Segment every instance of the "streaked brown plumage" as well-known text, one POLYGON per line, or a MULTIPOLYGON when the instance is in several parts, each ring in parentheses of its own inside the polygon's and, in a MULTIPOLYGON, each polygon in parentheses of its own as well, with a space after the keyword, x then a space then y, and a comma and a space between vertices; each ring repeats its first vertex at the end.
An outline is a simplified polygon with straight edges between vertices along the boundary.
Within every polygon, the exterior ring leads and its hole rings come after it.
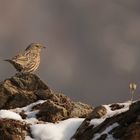
POLYGON ((19 54, 11 59, 7 59, 4 61, 7 61, 13 65, 17 71, 22 72, 32 72, 36 71, 36 70, 38 67, 40 63, 40 53, 42 48, 46 48, 42 45, 37 43, 31 43, 25 50, 24 52, 19 54))

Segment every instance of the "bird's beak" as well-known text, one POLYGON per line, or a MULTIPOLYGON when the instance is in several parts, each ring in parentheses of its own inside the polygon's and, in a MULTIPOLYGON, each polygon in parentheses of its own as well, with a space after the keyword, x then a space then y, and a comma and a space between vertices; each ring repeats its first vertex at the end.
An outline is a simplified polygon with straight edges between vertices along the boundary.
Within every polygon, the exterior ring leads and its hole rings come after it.
POLYGON ((45 49, 47 47, 43 46, 41 47, 45 49))

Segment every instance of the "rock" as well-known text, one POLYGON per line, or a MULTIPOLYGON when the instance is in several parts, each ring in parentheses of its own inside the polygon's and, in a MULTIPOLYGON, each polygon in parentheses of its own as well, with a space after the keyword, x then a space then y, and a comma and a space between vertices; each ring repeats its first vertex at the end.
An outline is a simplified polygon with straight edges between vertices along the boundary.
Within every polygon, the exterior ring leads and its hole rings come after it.
POLYGON ((114 111, 120 109, 124 107, 124 105, 117 104, 114 104, 110 105, 111 110, 114 111))
MULTIPOLYGON (((39 77, 34 74, 26 73, 18 73, 12 77, 7 79, 0 83, 0 109, 13 109, 26 106, 39 100, 44 100, 44 102, 36 105, 31 108, 31 111, 39 112, 36 115, 37 118, 39 123, 53 122, 53 123, 66 119, 73 117, 84 117, 86 116, 93 111, 92 107, 86 104, 72 101, 69 97, 65 96, 64 94, 57 91, 51 90, 39 77)), ((21 122, 15 120, 7 119, 0 119, 0 140, 24 140, 25 138, 25 131, 29 136, 30 134, 30 130, 28 129, 30 124, 26 122, 25 124, 21 122)), ((28 116, 25 111, 21 109, 22 110, 18 112, 16 112, 20 114, 23 119, 26 119, 28 116)))
POLYGON ((40 105, 38 105, 34 108, 37 108, 39 111, 40 112, 36 115, 39 120, 50 122, 56 122, 70 117, 70 113, 73 107, 73 103, 74 104, 70 99, 71 98, 69 98, 63 94, 56 91, 50 90, 52 91, 51 95, 50 92, 47 96, 47 101, 40 105))
POLYGON ((65 119, 67 116, 68 118, 68 110, 67 112, 66 108, 63 107, 54 103, 53 101, 49 100, 47 101, 41 105, 39 109, 39 113, 36 115, 39 120, 50 122, 57 122, 57 121, 65 119))
MULTIPOLYGON (((8 79, 7 79, 0 83, 0 109, 11 109, 19 107, 23 107, 28 105, 36 101, 41 100, 47 100, 42 104, 38 105, 33 108, 34 110, 38 108, 39 112, 37 115, 38 119, 42 121, 52 122, 56 122, 62 120, 73 117, 84 117, 90 113, 94 109, 90 106, 82 103, 78 103, 71 101, 71 99, 64 95, 64 94, 54 90, 51 90, 39 77, 34 74, 26 73, 17 73, 16 75, 8 79)), ((26 114, 23 113, 25 112, 21 112, 22 117, 26 119, 26 114)))
POLYGON ((84 139, 87 140, 90 138, 90 134, 85 135, 87 134, 85 134, 86 131, 91 129, 92 128, 94 127, 91 125, 90 126, 90 122, 91 120, 96 118, 100 118, 106 114, 107 112, 106 108, 103 106, 99 106, 97 107, 90 113, 89 114, 77 130, 73 137, 71 138, 75 138, 81 140, 79 139, 84 140, 84 139))
POLYGON ((127 129, 125 134, 122 138, 121 140, 140 140, 140 121, 137 120, 136 122, 131 124, 127 129))
POLYGON ((96 118, 100 118, 106 114, 107 112, 106 108, 103 106, 99 106, 95 108, 89 115, 88 117, 87 115, 87 119, 90 120, 96 118))
POLYGON ((28 104, 32 103, 37 100, 37 97, 35 96, 36 95, 28 92, 22 93, 20 92, 10 97, 9 98, 5 105, 4 107, 3 105, 3 108, 10 109, 18 107, 22 107, 26 105, 30 105, 28 104))
POLYGON ((28 126, 18 121, 5 119, 0 119, 0 140, 24 140, 25 138, 26 131, 28 130, 28 126))
MULTIPOLYGON (((89 105, 79 102, 73 102, 70 98, 59 92, 51 89, 42 81, 41 81, 39 77, 34 74, 26 73, 19 73, 14 76, 8 79, 7 79, 0 83, 0 109, 8 109, 26 106, 39 100, 44 100, 43 103, 37 104, 31 108, 31 111, 35 111, 37 117, 40 121, 37 122, 41 123, 52 122, 54 123, 66 119, 73 117, 86 117, 86 118, 77 130, 75 134, 73 135, 72 139, 81 140, 90 140, 94 138, 97 133, 101 134, 97 140, 103 140, 107 139, 107 134, 102 132, 112 125, 116 123, 119 125, 115 127, 109 132, 115 139, 126 140, 140 140, 140 101, 133 103, 130 107, 128 111, 119 114, 111 117, 107 119, 97 126, 94 126, 89 122, 93 119, 98 119, 105 116, 108 110, 103 106, 99 106, 94 109, 89 105)), ((0 119, 0 140, 24 140, 26 132, 30 135, 29 125, 31 124, 8 119, 0 119)), ((113 104, 109 106, 112 111, 115 111, 124 108, 124 105, 118 104, 113 104)), ((25 110, 21 110, 21 112, 17 112, 23 117, 21 118, 26 119, 29 114, 23 111, 25 110)))
POLYGON ((39 114, 38 112, 37 117, 40 120, 50 122, 55 122, 69 118, 74 117, 83 117, 89 114, 93 109, 91 106, 81 103, 77 103, 70 100, 70 98, 69 98, 63 94, 55 91, 53 91, 53 94, 48 95, 48 100, 42 104, 35 107, 39 110, 39 114))
POLYGON ((47 98, 47 94, 51 92, 48 86, 43 83, 35 74, 23 73, 17 73, 16 75, 8 79, 7 79, 0 83, 0 110, 1 108, 5 109, 9 109, 12 108, 21 107, 25 106, 38 100, 47 98), (42 91, 43 93, 43 97, 42 96, 42 91), (40 97, 39 95, 40 92, 40 97))
MULTIPOLYGON (((77 130, 72 139, 81 140, 90 140, 94 138, 94 135, 98 133, 101 134, 100 136, 98 139, 106 139, 106 134, 102 134, 101 133, 110 126, 116 123, 119 125, 113 129, 109 132, 115 139, 128 140, 139 140, 140 138, 140 127, 139 129, 140 123, 140 101, 137 101, 131 105, 129 110, 125 112, 119 114, 112 117, 108 118, 103 122, 99 125, 95 127, 94 128, 91 124, 90 126, 90 120, 94 118, 96 115, 92 115, 90 114, 81 125, 77 130)), ((117 106, 117 107, 112 107, 117 109, 118 107, 118 105, 114 105, 117 106)), ((94 110, 92 113, 93 114, 94 110)))
POLYGON ((80 117, 84 118, 88 116, 93 110, 93 107, 90 106, 86 104, 79 102, 74 102, 73 105, 73 109, 71 110, 70 117, 80 117))

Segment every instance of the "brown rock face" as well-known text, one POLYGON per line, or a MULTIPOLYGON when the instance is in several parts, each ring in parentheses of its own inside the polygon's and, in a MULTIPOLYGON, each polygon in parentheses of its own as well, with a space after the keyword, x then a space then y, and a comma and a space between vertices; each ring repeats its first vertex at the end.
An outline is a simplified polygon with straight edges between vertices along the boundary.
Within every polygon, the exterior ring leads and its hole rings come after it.
POLYGON ((107 111, 105 107, 103 106, 99 106, 95 108, 89 115, 88 117, 87 115, 87 119, 101 118, 103 116, 107 113, 107 111))
MULTIPOLYGON (((79 103, 76 103, 72 102, 69 98, 61 94, 61 99, 65 99, 63 100, 56 101, 50 100, 50 99, 45 102, 37 107, 39 109, 39 113, 37 114, 37 118, 40 120, 50 122, 55 122, 66 119, 73 117, 84 117, 88 115, 90 111, 91 112, 93 110, 92 107, 89 106, 85 104, 79 105, 79 103), (78 104, 78 105, 77 109, 75 106, 78 104)), ((57 95, 58 94, 54 95, 57 96, 57 95)), ((59 93, 58 95, 60 95, 59 93)))
MULTIPOLYGON (((56 91, 51 90, 43 81, 41 81, 39 77, 34 74, 26 73, 17 73, 16 75, 8 79, 7 79, 0 83, 0 109, 12 109, 14 108, 26 106, 38 100, 46 100, 43 104, 39 105, 35 106, 37 107, 35 108, 39 110, 39 113, 37 115, 38 119, 44 121, 52 122, 56 122, 65 119, 72 117, 84 117, 94 109, 90 106, 82 103, 76 103, 72 101, 68 97, 63 94, 56 91)), ((22 116, 26 116, 22 111, 22 116)))
POLYGON ((0 140, 24 140, 25 138, 26 130, 27 132, 28 128, 27 125, 24 124, 18 121, 13 120, 1 119, 0 120, 0 140))
MULTIPOLYGON (((46 122, 55 122, 63 120, 68 118, 75 117, 82 117, 86 116, 90 113, 91 113, 93 109, 91 106, 81 103, 77 102, 79 103, 74 102, 69 98, 63 94, 56 91, 51 90, 43 81, 41 81, 39 77, 34 74, 26 73, 17 73, 16 75, 8 79, 7 79, 0 83, 0 109, 13 109, 19 107, 23 107, 35 102, 39 100, 44 100, 44 102, 36 105, 31 108, 32 111, 39 111, 36 115, 38 120, 42 121, 43 124, 44 120, 46 122)), ((30 130, 28 129, 28 125, 31 125, 26 123, 24 124, 21 122, 9 119, 0 119, 0 140, 24 140, 25 138, 25 132, 30 134, 30 130)), ((23 119, 26 119, 27 115, 25 111, 23 110, 19 113, 23 119)))
POLYGON ((4 81, 0 83, 0 108, 9 109, 18 107, 22 107, 34 102, 38 100, 44 98, 45 100, 45 96, 48 93, 50 93, 50 90, 47 85, 44 84, 36 75, 27 73, 17 73, 16 75, 11 78, 7 79, 4 81), (42 92, 44 92, 45 95, 43 97, 40 97, 38 92, 40 92, 42 96, 42 92))
POLYGON ((60 120, 62 120, 66 117, 68 116, 68 112, 65 108, 55 104, 53 101, 47 101, 41 105, 39 113, 38 112, 37 117, 40 121, 41 120, 49 122, 56 122, 60 120))
POLYGON ((90 106, 86 104, 79 102, 74 102, 73 105, 73 109, 71 110, 70 117, 80 117, 84 118, 88 116, 93 110, 94 109, 90 106))

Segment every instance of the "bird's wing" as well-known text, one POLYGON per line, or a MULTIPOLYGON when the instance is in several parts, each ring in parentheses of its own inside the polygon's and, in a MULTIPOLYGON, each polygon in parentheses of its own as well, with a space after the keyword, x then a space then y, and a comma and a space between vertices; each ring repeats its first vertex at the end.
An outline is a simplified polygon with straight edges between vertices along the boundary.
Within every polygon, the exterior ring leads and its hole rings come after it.
POLYGON ((19 64, 23 66, 24 64, 25 66, 28 60, 28 57, 27 57, 24 55, 20 54, 12 58, 12 60, 19 64))

